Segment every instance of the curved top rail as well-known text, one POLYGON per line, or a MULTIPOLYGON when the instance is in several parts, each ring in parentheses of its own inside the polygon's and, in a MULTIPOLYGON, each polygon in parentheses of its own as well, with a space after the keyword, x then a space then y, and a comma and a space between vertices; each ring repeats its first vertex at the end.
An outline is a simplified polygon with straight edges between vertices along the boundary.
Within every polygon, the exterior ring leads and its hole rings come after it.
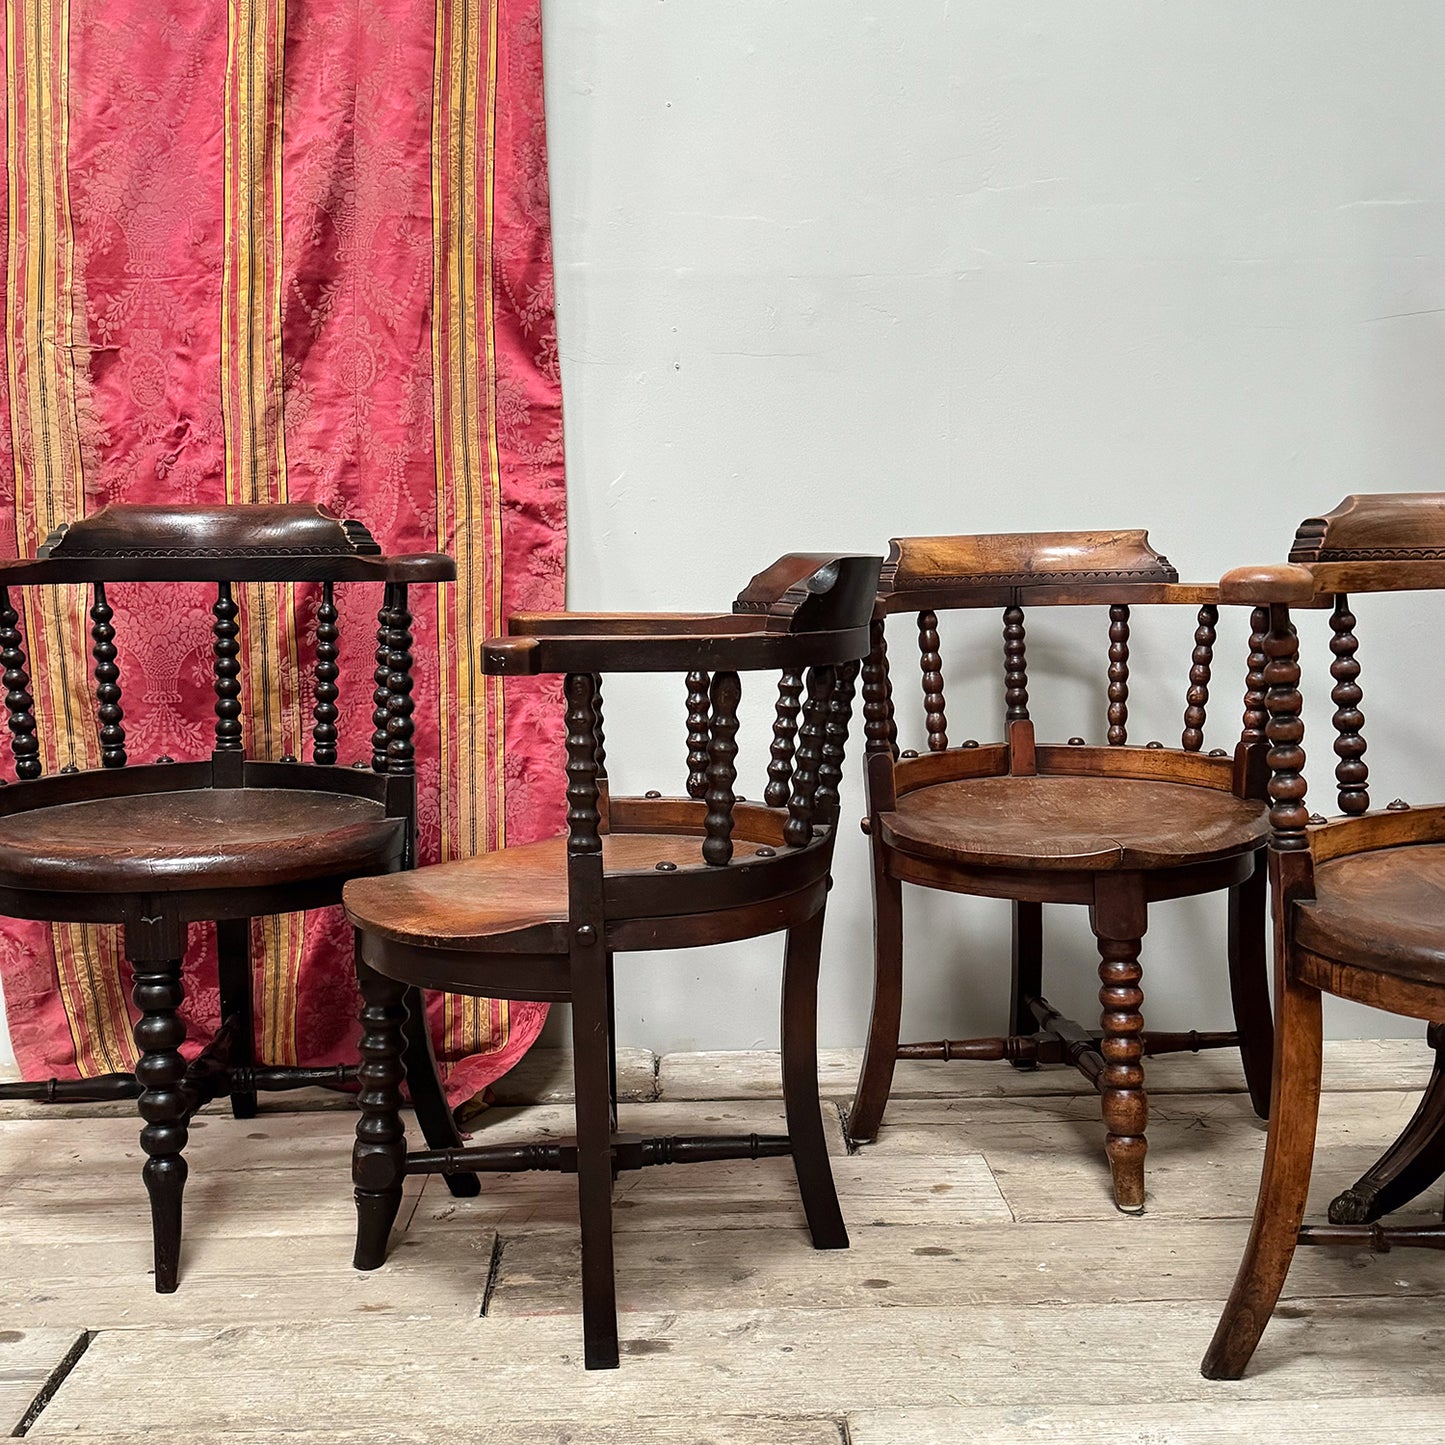
POLYGON ((440 553, 387 556, 361 521, 339 518, 318 504, 286 503, 215 506, 111 504, 82 519, 56 527, 33 558, 0 562, 0 585, 100 581, 326 581, 373 580, 429 582, 449 580, 456 575, 453 561, 440 553))
POLYGON ((1077 590, 1086 598, 1097 589, 1101 593, 1142 584, 1178 584, 1177 570, 1151 546, 1145 529, 893 538, 880 578, 879 612, 911 610, 921 607, 994 605, 1016 589, 1046 586, 1053 588, 1060 602, 1077 590))

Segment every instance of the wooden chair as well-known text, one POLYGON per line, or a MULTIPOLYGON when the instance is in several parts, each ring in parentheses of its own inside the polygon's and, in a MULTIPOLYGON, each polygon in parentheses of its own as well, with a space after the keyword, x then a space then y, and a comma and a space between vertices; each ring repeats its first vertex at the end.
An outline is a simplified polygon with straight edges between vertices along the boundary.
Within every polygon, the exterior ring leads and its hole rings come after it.
MULTIPOLYGON (((2 1085, 0 1098, 76 1101, 135 1097, 145 1123, 140 1136, 152 1213, 156 1290, 166 1294, 177 1286, 188 1120, 208 1100, 227 1095, 237 1119, 254 1115, 257 1091, 354 1080, 356 1069, 264 1066, 255 1059, 249 919, 337 904, 346 879, 411 866, 415 802, 409 585, 451 579, 454 564, 442 554, 385 557, 363 526, 305 505, 202 507, 114 505, 52 533, 35 558, 0 563, 0 657, 17 782, 0 790, 0 913, 21 919, 121 925, 125 956, 134 971, 135 1043, 140 1055, 134 1074, 2 1085), (213 584, 214 749, 204 761, 132 761, 128 755, 111 583, 202 582, 213 584), (237 584, 264 581, 320 583, 311 759, 250 760, 243 737, 237 584), (68 766, 42 777, 41 747, 15 588, 67 588, 74 583, 89 591, 98 768, 68 766), (338 721, 349 694, 339 679, 342 650, 334 585, 363 581, 384 583, 375 654, 367 644, 367 703, 374 706, 370 757, 347 766, 338 758, 338 721), (181 973, 189 923, 217 922, 221 1015, 219 1032, 196 1060, 184 1060, 181 973)), ((459 1142, 437 1075, 420 1008, 406 1042, 414 1104, 436 1148, 459 1142)), ((475 1179, 457 1177, 454 1191, 476 1193, 475 1179)), ((60 671, 67 659, 50 651, 47 666, 60 671)))
POLYGON ((1231 753, 1202 750, 1217 618, 1217 588, 1179 584, 1176 572, 1139 531, 894 539, 882 578, 863 677, 868 815, 873 861, 876 978, 871 1025, 848 1130, 855 1142, 875 1139, 889 1095, 895 1059, 1007 1059, 1019 1067, 1061 1062, 1075 1065, 1100 1090, 1116 1206, 1125 1211, 1143 1209, 1147 1108, 1142 1061, 1147 1054, 1239 1044, 1254 1108, 1267 1114, 1270 1025, 1264 970, 1263 780, 1258 648, 1251 653, 1243 735, 1231 753), (903 963, 902 883, 1013 900, 1011 1032, 1009 1037, 899 1045, 903 963), (1238 1033, 1145 1033, 1140 955, 1150 902, 1222 890, 1229 890, 1229 975, 1238 1033), (1024 607, 1108 606, 1106 745, 1036 743, 1029 707, 1024 607), (1199 608, 1180 747, 1130 744, 1128 725, 1131 608, 1148 603, 1199 608), (938 627, 940 610, 1002 608, 1006 741, 950 745, 938 627), (1100 949, 1101 1030, 1089 1030, 1065 1018, 1044 999, 1042 904, 1086 905, 1100 949), (928 752, 899 752, 884 619, 904 611, 916 613, 928 752))
POLYGON ((754 579, 727 615, 525 614, 510 619, 511 636, 483 646, 483 669, 497 675, 565 674, 568 829, 566 837, 346 886, 344 903, 361 939, 363 1089, 353 1166, 358 1208, 357 1268, 380 1266, 407 1173, 544 1169, 578 1174, 585 1360, 588 1369, 618 1364, 610 1195, 616 1171, 658 1164, 791 1154, 814 1247, 845 1248, 848 1241, 833 1185, 819 1103, 815 1038, 819 955, 838 808, 838 789, 858 662, 865 651, 879 558, 788 555, 754 579), (782 1004, 783 1089, 788 1123, 787 1136, 645 1138, 617 1132, 612 987, 614 953, 706 945, 761 935, 787 929, 782 1004), (572 1003, 576 1142, 408 1152, 399 1117, 406 983, 466 993, 572 1003), (611 797, 607 784, 600 675, 614 671, 687 674, 687 796, 611 797), (781 668, 765 801, 746 802, 735 793, 740 672, 781 668))
POLYGON ((1221 600, 1266 610, 1265 666, 1270 813, 1269 865, 1275 929, 1276 1041, 1273 1080, 1274 1104, 1253 1226, 1235 1284, 1201 1368, 1208 1378, 1238 1379, 1251 1357, 1282 1289, 1297 1243, 1386 1249, 1411 1245, 1445 1249, 1445 1227, 1374 1224, 1434 1182, 1445 1167, 1445 1097, 1438 1054, 1445 1015, 1445 805, 1410 806, 1398 799, 1371 813, 1352 594, 1445 588, 1445 493, 1349 496, 1335 511, 1301 524, 1287 565, 1235 570, 1221 581, 1221 600), (1332 1202, 1329 1225, 1302 1226, 1310 1178, 1321 1081, 1322 991, 1432 1023, 1429 1036, 1438 1064, 1419 1108, 1403 1134, 1361 1181, 1332 1202), (1290 608, 1330 608, 1336 773, 1340 818, 1329 821, 1307 810, 1298 643, 1290 608))

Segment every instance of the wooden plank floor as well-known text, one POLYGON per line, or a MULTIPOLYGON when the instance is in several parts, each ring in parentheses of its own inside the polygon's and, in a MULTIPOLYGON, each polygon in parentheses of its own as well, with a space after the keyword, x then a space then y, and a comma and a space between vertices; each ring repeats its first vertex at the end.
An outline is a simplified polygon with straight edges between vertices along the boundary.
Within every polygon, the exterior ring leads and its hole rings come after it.
MULTIPOLYGON (((615 1195, 623 1368, 591 1375, 582 1369, 573 1180, 549 1175, 491 1176, 480 1200, 453 1200, 437 1179, 411 1181, 387 1267, 366 1275, 350 1269, 349 1117, 333 1108, 265 1113, 242 1124, 208 1111, 193 1133, 181 1290, 154 1295, 135 1120, 114 1111, 6 1106, 0 1116, 0 1431, 108 1445, 477 1441, 533 1445, 951 1445, 955 1442, 1380 1442, 1445 1440, 1445 1357, 1440 1326, 1445 1254, 1303 1250, 1247 1379, 1234 1385, 1203 1381, 1197 1369, 1242 1248, 1265 1140, 1228 1054, 1151 1060, 1150 1203, 1143 1218, 1122 1218, 1110 1205, 1096 1101, 1070 1072, 981 1064, 908 1067, 877 1143, 849 1154, 840 1115, 857 1055, 841 1050, 824 1058, 825 1113, 852 1249, 811 1251, 786 1160, 717 1163, 623 1175, 615 1195)), ((775 1054, 653 1056, 627 1051, 622 1126, 654 1133, 780 1131, 775 1054)), ((1400 1129, 1429 1068, 1423 1042, 1331 1044, 1312 1205, 1319 1209, 1400 1129)), ((570 1129, 565 1060, 542 1055, 473 1126, 478 1140, 559 1137, 570 1129)))

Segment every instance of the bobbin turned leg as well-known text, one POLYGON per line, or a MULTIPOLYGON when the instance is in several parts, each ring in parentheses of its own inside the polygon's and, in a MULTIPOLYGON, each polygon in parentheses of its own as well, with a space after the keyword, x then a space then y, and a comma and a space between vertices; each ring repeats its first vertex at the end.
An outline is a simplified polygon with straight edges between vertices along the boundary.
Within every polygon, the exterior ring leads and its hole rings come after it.
POLYGON ((819 1095, 816 1041, 817 992, 824 914, 821 908, 813 917, 788 930, 784 969, 782 1011, 782 1065, 784 1101, 795 1172, 815 1249, 839 1249, 848 1247, 848 1237, 837 1198, 828 1153, 819 1095))
POLYGON ((1259 1118, 1268 1119, 1273 1048, 1273 1030, 1266 949, 1267 875, 1264 851, 1258 852, 1251 877, 1228 891, 1228 958, 1230 989, 1243 1070, 1254 1111, 1259 1118))
POLYGON ((901 883, 887 874, 884 849, 875 838, 872 849, 873 871, 875 977, 870 1025, 858 1083, 847 1123, 849 1137, 856 1142, 870 1142, 876 1137, 888 1100, 897 1057, 901 1022, 903 954, 903 915, 901 883))
POLYGON ((187 1032, 178 1012, 184 997, 181 976, 186 937, 186 927, 173 918, 148 917, 128 922, 125 932, 125 948, 134 970, 133 1000, 143 1016, 134 1024, 134 1038, 141 1055, 134 1072, 143 1089, 137 1108, 146 1122, 139 1137, 147 1159, 142 1172, 151 1205, 156 1293, 171 1293, 177 1288, 182 1224, 182 1200, 188 1169, 184 1156, 191 1105, 183 1084, 186 1066, 180 1050, 187 1032))
MULTIPOLYGON (((231 1067, 248 1070, 255 1065, 255 1046, 251 965, 249 947, 250 919, 223 919, 216 923, 221 1022, 223 1026, 229 1023, 232 1029, 231 1044, 227 1061, 231 1067)), ((229 1092, 233 1117, 239 1120, 253 1118, 257 1110, 257 1096, 254 1089, 239 1088, 229 1092)))
POLYGON ((358 961, 358 975, 364 1002, 360 1014, 361 1026, 358 1106, 360 1110, 353 1153, 353 1178, 358 1217, 354 1267, 363 1270, 377 1269, 385 1260, 389 1236, 401 1203, 406 1151, 404 1124, 401 1115, 406 1010, 404 986, 358 961))
MULTIPOLYGON (((462 1138, 446 1100, 427 1023, 424 997, 420 988, 410 987, 405 990, 404 1003, 406 1009, 404 1061, 408 1093, 428 1147, 437 1151, 462 1147, 462 1138)), ((473 1173, 450 1173, 442 1176, 453 1197, 476 1197, 480 1192, 480 1179, 473 1173)), ((362 966, 358 941, 357 965, 359 973, 362 966)))
POLYGON ((1148 1104, 1144 1089, 1140 947, 1148 921, 1141 880, 1137 876, 1103 873, 1097 876, 1091 919, 1102 957, 1099 965, 1103 1068, 1098 1078, 1104 1122, 1108 1131, 1105 1145, 1111 1169, 1115 1204, 1122 1212, 1141 1213, 1145 1202, 1144 1169, 1148 1104))

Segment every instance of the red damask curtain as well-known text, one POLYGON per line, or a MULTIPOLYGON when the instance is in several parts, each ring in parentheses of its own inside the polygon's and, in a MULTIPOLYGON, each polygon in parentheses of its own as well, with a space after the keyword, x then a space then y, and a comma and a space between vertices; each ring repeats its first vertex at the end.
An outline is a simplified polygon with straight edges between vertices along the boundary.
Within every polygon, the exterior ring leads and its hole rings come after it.
MULTIPOLYGON (((427 862, 554 833, 561 820, 559 712, 547 690, 478 676, 478 644, 515 609, 562 606, 565 512, 541 77, 540 0, 7 0, 3 41, 5 180, 0 200, 0 270, 5 328, 0 413, 0 546, 30 555, 52 527, 111 501, 316 501, 365 523, 387 550, 446 549, 458 559, 459 582, 416 608, 420 851, 427 862)), ((93 1074, 134 1065, 125 968, 109 930, 0 921, 0 968, 15 1054, 27 1076, 93 1074)), ((348 930, 338 910, 256 922, 253 939, 261 1048, 269 1062, 323 1063, 354 1056, 356 1004, 348 930)), ((207 750, 209 639, 204 610, 124 586, 113 591, 132 757, 195 756, 207 750)), ((298 753, 309 708, 316 597, 273 583, 244 591, 247 747, 255 757, 298 753)), ((99 762, 85 679, 47 666, 50 651, 85 656, 82 607, 26 597, 26 636, 37 678, 37 707, 46 769, 99 762)), ((432 1019, 453 1099, 473 1093, 515 1061, 541 1028, 542 1006, 438 997, 432 1019)), ((208 1039, 218 1009, 212 932, 196 929, 186 975, 189 1052, 208 1039)), ((342 649, 364 650, 380 598, 343 587, 342 649)), ((367 756, 369 706, 354 692, 342 743, 342 759, 367 756)))

